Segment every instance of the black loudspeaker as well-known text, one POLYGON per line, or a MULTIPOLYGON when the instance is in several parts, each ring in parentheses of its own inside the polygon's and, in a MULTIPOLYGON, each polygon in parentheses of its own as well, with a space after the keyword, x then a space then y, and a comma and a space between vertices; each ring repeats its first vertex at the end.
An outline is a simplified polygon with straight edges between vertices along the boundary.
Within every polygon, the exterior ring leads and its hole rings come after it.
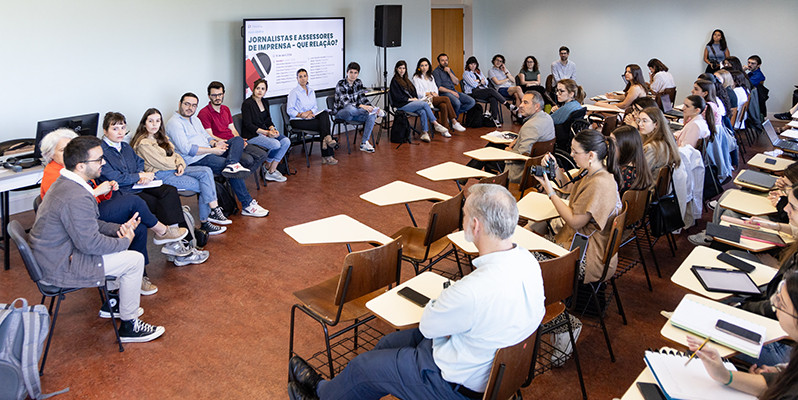
POLYGON ((402 12, 402 5, 375 5, 374 32, 374 45, 380 47, 401 47, 402 12))

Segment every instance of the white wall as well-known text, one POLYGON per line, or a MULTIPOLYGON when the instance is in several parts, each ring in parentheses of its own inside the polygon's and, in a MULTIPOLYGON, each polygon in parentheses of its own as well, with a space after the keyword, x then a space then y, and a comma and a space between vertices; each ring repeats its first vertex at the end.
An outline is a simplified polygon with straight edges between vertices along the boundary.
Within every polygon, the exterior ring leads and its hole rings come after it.
POLYGON ((567 45, 571 50, 571 58, 577 65, 577 78, 589 96, 624 88, 620 77, 626 64, 637 63, 648 73, 645 65, 650 58, 659 58, 669 67, 677 82, 677 100, 681 101, 689 92, 696 77, 704 71, 703 50, 713 29, 719 28, 725 32, 731 53, 745 62, 749 55, 758 54, 763 60, 762 70, 767 79, 765 84, 770 90, 769 113, 785 111, 790 104, 793 87, 798 81, 795 65, 798 55, 794 40, 798 35, 798 25, 794 22, 798 13, 798 0, 708 0, 704 1, 682 0, 655 2, 634 0, 592 1, 558 0, 554 1, 506 0, 474 0, 474 51, 482 66, 488 66, 494 53, 504 53, 512 72, 517 72, 525 55, 535 55, 542 66, 541 74, 550 74, 549 66, 556 58, 559 45, 567 45))
MULTIPOLYGON (((199 95, 201 107, 208 100, 205 96, 207 84, 213 80, 221 80, 227 87, 226 103, 234 113, 239 111, 243 95, 241 26, 243 18, 265 18, 342 16, 346 18, 346 62, 356 60, 362 65, 361 79, 368 86, 378 83, 377 63, 382 69, 381 50, 373 45, 374 6, 391 2, 376 0, 241 1, 173 0, 167 1, 40 0, 4 2, 0 20, 0 52, 3 56, 0 71, 5 100, 0 112, 0 140, 35 136, 36 121, 95 112, 119 111, 127 116, 129 129, 134 130, 143 112, 150 107, 157 107, 169 118, 182 94, 190 90, 199 95)), ((411 60, 430 53, 430 0, 403 2, 403 47, 388 49, 389 80, 394 62, 400 58, 411 60)))

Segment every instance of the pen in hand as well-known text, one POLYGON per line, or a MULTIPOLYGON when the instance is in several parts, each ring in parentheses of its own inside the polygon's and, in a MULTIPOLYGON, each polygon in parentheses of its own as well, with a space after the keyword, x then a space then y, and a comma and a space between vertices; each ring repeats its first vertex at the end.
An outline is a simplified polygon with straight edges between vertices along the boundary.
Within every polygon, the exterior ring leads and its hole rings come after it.
POLYGON ((684 365, 685 366, 687 366, 690 362, 703 347, 710 341, 710 337, 707 337, 704 341, 693 353, 688 359, 684 365))

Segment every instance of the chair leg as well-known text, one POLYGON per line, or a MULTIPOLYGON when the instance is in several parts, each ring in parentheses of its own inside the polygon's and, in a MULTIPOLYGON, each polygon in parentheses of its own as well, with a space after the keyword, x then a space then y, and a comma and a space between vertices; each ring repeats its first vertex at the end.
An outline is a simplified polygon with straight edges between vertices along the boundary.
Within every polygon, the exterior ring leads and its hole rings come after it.
POLYGON ((658 264, 656 253, 654 252, 652 239, 651 238, 647 224, 643 224, 643 226, 647 239, 649 247, 650 252, 654 261, 655 267, 659 278, 662 278, 662 276, 660 268, 658 264))
POLYGON ((107 289, 107 285, 98 288, 101 296, 104 300, 104 304, 108 307, 110 314, 110 318, 114 331, 119 348, 119 352, 123 352, 124 350, 116 323, 112 307, 111 308, 110 299, 107 289))
POLYGON ((616 280, 615 278, 611 278, 611 283, 613 291, 614 296, 616 301, 616 305, 618 309, 618 313, 622 316, 623 324, 627 326, 627 320, 625 315, 617 288, 616 284, 616 280))
POLYGON ((639 241, 640 241, 638 237, 635 234, 635 241, 641 263, 643 267, 648 286, 649 290, 649 291, 653 291, 653 287, 652 286, 647 268, 639 241))
POLYGON ((289 361, 294 354, 295 354, 293 350, 294 342, 295 320, 295 312, 297 308, 296 304, 291 307, 290 327, 289 336, 289 361))
POLYGON ((322 324, 323 329, 325 338, 325 343, 329 369, 330 373, 330 379, 334 378, 334 371, 330 339, 328 328, 325 324, 322 324))
POLYGON ((353 334, 354 332, 353 339, 353 350, 355 353, 358 347, 358 326, 359 328, 358 321, 359 323, 358 318, 354 318, 354 324, 353 334))
POLYGON ((592 297, 599 317, 600 323, 605 339, 610 356, 613 363, 615 362, 615 357, 612 349, 610 340, 604 319, 603 310, 602 312, 598 297, 598 291, 602 283, 595 284, 591 283, 590 285, 593 292, 592 297))
POLYGON ((310 164, 309 161, 309 152, 306 146, 306 138, 304 132, 303 132, 301 136, 302 137, 303 149, 304 154, 305 152, 306 160, 306 165, 309 169, 310 164))
POLYGON ((62 293, 57 295, 52 297, 51 306, 50 308, 52 309, 52 305, 55 300, 55 297, 58 297, 57 304, 56 303, 55 313, 51 312, 52 320, 45 349, 39 371, 39 375, 42 376, 44 368, 49 351, 57 320, 58 313, 60 309, 61 300, 65 297, 62 293))
POLYGON ((458 252, 455 248, 454 254, 455 258, 458 268, 459 273, 461 278, 465 276, 464 275, 461 265, 458 252))
POLYGON ((566 317, 566 321, 570 338, 573 351, 574 359, 576 366, 582 394, 583 399, 587 400, 587 396, 580 363, 576 346, 576 341, 573 334, 573 328, 571 323, 569 314, 566 311, 565 315, 566 317))

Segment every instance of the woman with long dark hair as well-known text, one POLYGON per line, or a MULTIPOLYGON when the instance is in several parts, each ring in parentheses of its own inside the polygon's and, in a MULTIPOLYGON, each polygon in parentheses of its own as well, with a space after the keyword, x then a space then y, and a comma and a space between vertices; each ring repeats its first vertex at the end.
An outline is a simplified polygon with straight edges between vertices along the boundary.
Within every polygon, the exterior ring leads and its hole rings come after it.
POLYGON ((477 99, 488 101, 491 108, 491 115, 497 128, 501 126, 498 118, 500 110, 498 105, 502 104, 508 108, 513 114, 517 110, 516 106, 508 101, 495 89, 488 87, 488 83, 486 77, 481 73, 477 59, 473 55, 467 59, 463 76, 463 84, 464 92, 477 99))
POLYGON ((725 36, 722 30, 716 28, 713 32, 711 37, 704 50, 703 60, 707 65, 705 72, 711 73, 720 69, 724 60, 730 56, 730 55, 725 36))
POLYGON ((644 109, 639 113, 637 121, 638 129, 643 138, 643 148, 646 162, 652 173, 652 176, 657 176, 659 169, 665 166, 678 166, 681 160, 674 137, 670 130, 668 122, 659 108, 655 107, 649 107, 644 109))
POLYGON ((390 90, 391 102, 397 109, 418 114, 421 120, 421 127, 422 131, 421 140, 425 142, 431 141, 428 131, 430 122, 433 125, 434 129, 445 137, 451 137, 447 129, 437 122, 437 120, 428 102, 419 98, 414 85, 408 77, 407 70, 407 63, 403 60, 399 60, 395 65, 393 77, 390 84, 390 90))
MULTIPOLYGON (((667 66, 661 61, 656 58, 652 58, 647 64, 650 72, 650 80, 649 85, 652 92, 656 94, 662 92, 663 90, 676 87, 674 79, 667 66)), ((673 102, 675 99, 669 99, 673 102)))
POLYGON ((710 141, 714 139, 716 125, 715 127, 714 117, 712 112, 704 113, 708 106, 704 99, 697 95, 690 95, 685 100, 683 109, 685 125, 682 129, 674 133, 677 145, 680 147, 687 145, 697 148, 698 139, 708 138, 710 141))
MULTIPOLYGON (((580 268, 580 275, 585 283, 597 282, 601 279, 604 268, 603 258, 609 243, 609 237, 612 227, 612 220, 622 209, 617 183, 618 170, 615 144, 613 140, 594 130, 583 130, 576 134, 571 143, 571 155, 584 178, 561 188, 566 192, 570 192, 568 205, 556 195, 547 175, 541 177, 535 176, 542 186, 564 223, 554 239, 558 244, 569 247, 576 233, 589 237, 584 263, 580 268)), ((612 259, 607 277, 611 277, 614 273, 617 263, 617 256, 612 259)), ((557 163, 553 155, 547 154, 541 162, 544 166, 551 162, 557 163)), ((564 172, 557 167, 557 180, 565 183, 564 172)))
MULTIPOLYGON (((717 350, 708 345, 698 350, 702 340, 688 335, 688 345, 696 354, 703 364, 710 377, 718 383, 755 396, 761 400, 778 400, 795 399, 798 392, 798 352, 792 351, 788 364, 784 365, 756 367, 751 368, 748 372, 730 370, 725 367, 717 350)), ((770 305, 778 320, 781 327, 792 340, 798 340, 798 311, 796 307, 798 303, 798 272, 790 272, 784 275, 784 279, 778 283, 776 292, 770 297, 770 305)))
POLYGON ((417 95, 431 98, 432 106, 439 109, 440 117, 444 124, 449 122, 449 128, 458 132, 462 132, 466 129, 457 121, 455 111, 449 98, 439 94, 438 86, 433 76, 430 60, 426 58, 420 58, 412 79, 417 95))
POLYGON ((638 190, 647 190, 653 185, 653 178, 650 170, 646 162, 640 133, 632 126, 625 125, 616 129, 611 133, 611 137, 615 140, 618 156, 619 176, 618 185, 619 194, 622 198, 624 192, 629 189, 638 190))
MULTIPOLYGON (((636 64, 630 64, 625 67, 625 72, 623 76, 627 86, 623 90, 624 94, 620 95, 613 93, 606 93, 606 97, 613 99, 620 100, 620 102, 615 104, 614 105, 621 109, 625 109, 631 105, 633 101, 640 97, 644 97, 648 95, 649 88, 645 81, 641 68, 636 64)), ((601 101, 596 103, 608 105, 610 103, 601 101)))
POLYGON ((521 104, 521 99, 523 95, 523 91, 521 87, 515 85, 514 76, 510 73, 505 64, 505 60, 504 56, 500 54, 496 54, 492 59, 493 66, 489 71, 488 77, 493 85, 493 86, 503 97, 513 99, 513 103, 517 105, 521 104))

